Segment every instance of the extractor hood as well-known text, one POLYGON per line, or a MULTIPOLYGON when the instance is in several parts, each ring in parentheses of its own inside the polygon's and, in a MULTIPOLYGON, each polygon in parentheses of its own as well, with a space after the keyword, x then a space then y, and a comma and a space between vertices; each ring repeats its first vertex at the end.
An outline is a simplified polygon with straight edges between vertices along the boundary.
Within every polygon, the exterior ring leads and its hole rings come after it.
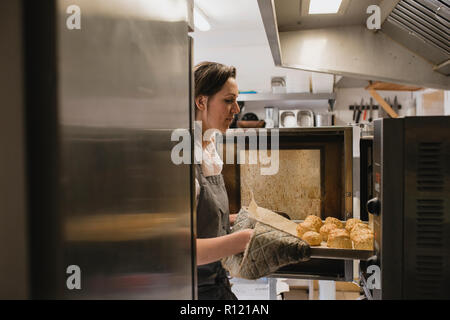
POLYGON ((339 12, 335 14, 309 15, 307 8, 311 0, 257 0, 274 61, 276 66, 333 74, 366 80, 380 81, 450 90, 450 0, 343 0, 339 12), (381 30, 369 30, 365 24, 371 14, 365 12, 370 5, 377 5, 381 11, 381 30))

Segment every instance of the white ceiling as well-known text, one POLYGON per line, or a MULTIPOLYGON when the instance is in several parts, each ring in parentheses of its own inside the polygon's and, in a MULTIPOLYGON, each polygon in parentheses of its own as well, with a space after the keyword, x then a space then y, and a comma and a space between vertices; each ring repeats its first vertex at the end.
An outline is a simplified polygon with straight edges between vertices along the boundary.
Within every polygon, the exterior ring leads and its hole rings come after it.
POLYGON ((341 2, 344 9, 342 13, 336 14, 314 15, 302 14, 301 9, 301 4, 307 3, 306 1, 292 0, 275 0, 275 7, 278 27, 280 32, 287 31, 311 29, 317 29, 342 26, 351 25, 365 25, 368 16, 366 10, 369 5, 379 5, 382 0, 349 0, 341 2))
POLYGON ((258 5, 256 0, 194 0, 196 6, 198 6, 208 17, 211 23, 212 30, 223 29, 234 29, 238 28, 259 29, 263 30, 263 26, 258 5))
POLYGON ((205 14, 211 26, 211 30, 204 32, 196 30, 192 35, 194 37, 196 48, 213 48, 211 47, 221 48, 225 47, 229 48, 237 46, 262 45, 268 45, 268 43, 263 24, 258 7, 257 0, 195 0, 195 5, 199 7, 205 14))
MULTIPOLYGON (((309 91, 309 80, 312 74, 305 71, 275 67, 261 17, 257 0, 194 0, 195 5, 203 11, 211 25, 211 30, 204 32, 197 30, 190 35, 194 38, 194 64, 204 61, 215 61, 235 66, 237 70, 239 87, 240 91, 255 90, 262 92, 271 91, 270 81, 272 76, 286 76, 288 92, 304 92, 309 91)), ((331 92, 333 80, 332 75, 318 75, 313 77, 313 86, 314 92, 331 92)))

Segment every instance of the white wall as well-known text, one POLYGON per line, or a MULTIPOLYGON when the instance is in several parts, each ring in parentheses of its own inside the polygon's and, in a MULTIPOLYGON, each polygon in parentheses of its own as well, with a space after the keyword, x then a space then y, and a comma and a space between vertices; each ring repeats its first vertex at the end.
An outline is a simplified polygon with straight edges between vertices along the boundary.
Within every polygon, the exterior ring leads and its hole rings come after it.
POLYGON ((228 17, 226 13, 229 8, 225 3, 237 4, 239 0, 227 1, 217 1, 203 0, 196 3, 206 9, 211 21, 211 30, 206 32, 196 31, 190 34, 194 39, 194 64, 204 61, 214 61, 237 67, 237 78, 240 91, 254 90, 260 92, 271 92, 271 76, 286 76, 286 83, 288 92, 309 92, 310 77, 314 82, 313 88, 314 92, 332 92, 333 76, 324 74, 312 74, 311 72, 275 67, 263 24, 256 1, 250 3, 245 2, 246 12, 239 11, 236 18, 228 17))
MULTIPOLYGON (((228 29, 220 29, 208 32, 195 32, 191 34, 194 39, 194 65, 203 61, 213 61, 235 66, 237 70, 237 79, 239 90, 244 91, 271 92, 271 77, 282 76, 286 77, 287 92, 310 92, 310 78, 312 82, 313 92, 317 93, 326 92, 332 92, 333 84, 333 75, 312 73, 306 71, 276 67, 274 63, 264 30, 258 29, 246 29, 242 30, 228 29)), ((246 102, 246 112, 253 112, 261 119, 265 119, 264 106, 276 106, 282 108, 319 109, 325 111, 328 105, 327 101, 284 101, 275 103, 253 102, 246 102)))
POLYGON ((194 55, 194 60, 195 64, 204 61, 214 61, 229 65, 235 66, 237 70, 237 78, 238 86, 240 91, 248 91, 253 90, 259 92, 271 92, 271 77, 278 76, 286 76, 286 83, 288 91, 299 92, 309 92, 309 73, 300 71, 283 69, 274 66, 270 50, 266 45, 255 45, 253 46, 243 46, 216 48, 195 48, 194 55))
MULTIPOLYGON (((336 94, 335 115, 337 125, 343 125, 352 122, 353 111, 348 109, 350 105, 359 104, 363 98, 365 105, 369 103, 371 96, 369 92, 363 88, 343 88, 337 90, 336 94)), ((399 115, 402 116, 406 115, 405 106, 409 105, 415 97, 414 93, 410 92, 394 91, 377 91, 385 100, 389 98, 392 105, 394 101, 395 96, 397 96, 398 103, 403 106, 399 111, 399 115)), ((374 110, 372 116, 375 120, 378 116, 378 111, 374 110)), ((367 122, 369 121, 362 121, 363 117, 361 113, 361 123, 367 122)), ((378 103, 373 99, 373 104, 378 105, 378 103)), ((368 113, 367 118, 368 120, 368 113)))

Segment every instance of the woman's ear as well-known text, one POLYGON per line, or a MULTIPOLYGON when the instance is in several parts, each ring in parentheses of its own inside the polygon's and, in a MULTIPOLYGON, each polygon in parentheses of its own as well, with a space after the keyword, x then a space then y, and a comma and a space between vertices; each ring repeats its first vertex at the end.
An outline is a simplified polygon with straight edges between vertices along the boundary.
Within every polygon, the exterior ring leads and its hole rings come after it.
POLYGON ((207 110, 206 109, 207 105, 207 101, 208 97, 203 95, 201 95, 196 98, 195 99, 196 108, 201 111, 207 110))

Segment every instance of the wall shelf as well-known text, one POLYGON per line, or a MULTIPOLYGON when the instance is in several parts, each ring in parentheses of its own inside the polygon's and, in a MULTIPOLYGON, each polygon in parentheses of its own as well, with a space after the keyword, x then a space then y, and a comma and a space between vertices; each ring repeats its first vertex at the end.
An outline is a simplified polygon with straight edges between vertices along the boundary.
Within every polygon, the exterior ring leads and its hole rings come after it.
POLYGON ((311 93, 282 93, 278 94, 268 93, 257 93, 255 94, 240 94, 237 100, 240 102, 252 102, 250 101, 267 102, 281 101, 292 100, 328 100, 332 99, 332 100, 336 99, 336 93, 319 93, 315 94, 311 93))

